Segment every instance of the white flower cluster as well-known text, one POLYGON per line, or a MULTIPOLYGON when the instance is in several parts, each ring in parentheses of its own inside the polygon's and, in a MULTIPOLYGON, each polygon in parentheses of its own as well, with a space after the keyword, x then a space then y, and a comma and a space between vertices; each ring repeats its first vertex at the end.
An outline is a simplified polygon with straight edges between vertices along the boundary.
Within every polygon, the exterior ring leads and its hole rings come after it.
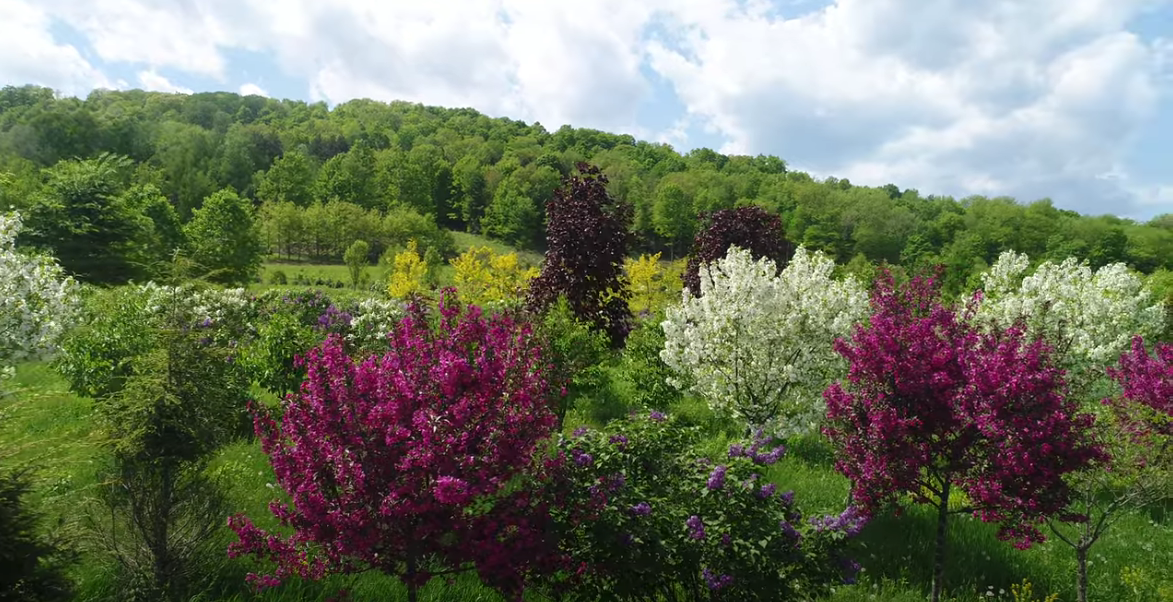
POLYGON ((1154 299, 1141 278, 1119 262, 1095 270, 1071 257, 1059 264, 1045 262, 1031 275, 1022 277, 1029 267, 1029 257, 1007 250, 983 276, 983 298, 974 317, 985 324, 1005 328, 1023 318, 1031 336, 1043 338, 1054 345, 1074 387, 1088 386, 1103 376, 1105 367, 1114 363, 1129 346, 1133 335, 1154 336, 1163 329, 1164 315, 1161 303, 1154 299))
POLYGON ((780 435, 809 432, 819 424, 826 409, 821 392, 846 370, 846 362, 832 349, 835 338, 849 336, 853 325, 865 318, 870 303, 864 286, 852 277, 840 282, 831 278, 835 263, 820 252, 810 253, 801 246, 785 269, 777 276, 775 263, 766 258, 754 261, 749 252, 732 246, 725 257, 701 269, 701 297, 692 297, 686 287, 681 305, 668 308, 663 326, 666 342, 660 358, 683 379, 670 379, 669 384, 690 390, 706 399, 714 410, 728 412, 757 427, 765 427, 780 435))
POLYGON ((356 347, 362 349, 377 348, 385 343, 385 338, 394 328, 405 315, 405 306, 403 301, 369 298, 359 302, 352 318, 350 332, 347 336, 348 341, 356 347))
POLYGON ((20 215, 13 213, 0 215, 0 379, 12 376, 15 363, 49 357, 54 352, 61 337, 77 317, 78 302, 77 297, 78 286, 52 258, 18 253, 15 248, 15 241, 22 227, 20 215))
POLYGON ((170 286, 149 282, 136 287, 144 302, 144 308, 148 315, 161 317, 169 311, 179 311, 188 319, 197 322, 210 321, 217 324, 228 323, 246 326, 246 321, 252 307, 251 296, 244 288, 224 289, 200 288, 189 285, 170 286))

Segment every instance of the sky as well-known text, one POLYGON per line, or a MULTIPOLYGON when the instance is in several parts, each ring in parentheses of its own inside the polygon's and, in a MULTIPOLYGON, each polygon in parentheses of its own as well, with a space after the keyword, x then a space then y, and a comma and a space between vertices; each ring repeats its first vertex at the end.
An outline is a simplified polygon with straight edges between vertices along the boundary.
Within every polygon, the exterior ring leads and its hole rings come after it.
POLYGON ((135 88, 179 92, 223 90, 337 104, 354 98, 395 99, 452 107, 472 107, 488 114, 540 122, 551 132, 563 124, 626 133, 686 150, 703 146, 731 154, 776 154, 795 169, 867 185, 894 184, 926 194, 1011 196, 1023 201, 1051 198, 1058 207, 1145 220, 1173 208, 1173 0, 555 0, 0 0, 0 85, 39 84, 83 98, 92 88, 135 88))

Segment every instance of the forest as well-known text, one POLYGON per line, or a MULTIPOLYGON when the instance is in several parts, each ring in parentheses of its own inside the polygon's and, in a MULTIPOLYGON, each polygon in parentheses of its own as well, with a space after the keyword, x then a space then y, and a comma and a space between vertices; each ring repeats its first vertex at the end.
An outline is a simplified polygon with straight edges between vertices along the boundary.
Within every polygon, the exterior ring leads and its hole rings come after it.
MULTIPOLYGON (((105 180, 88 184, 142 206, 164 197, 180 222, 187 222, 212 194, 229 191, 253 203, 264 217, 268 251, 293 257, 337 262, 355 238, 371 241, 373 258, 382 250, 367 230, 370 218, 405 209, 432 216, 439 227, 481 234, 521 249, 541 250, 544 243, 544 203, 577 162, 587 160, 608 175, 610 193, 634 206, 635 252, 661 252, 667 260, 686 255, 699 226, 697 214, 753 204, 781 215, 788 240, 826 253, 841 264, 884 263, 914 270, 939 263, 947 267, 947 290, 974 288, 976 276, 1009 249, 1040 260, 1078 257, 1097 267, 1120 261, 1143 273, 1173 269, 1173 215, 1163 214, 1143 224, 1109 215, 1087 216, 1057 208, 1051 199, 957 198, 928 195, 893 184, 870 188, 832 177, 819 181, 772 156, 726 156, 702 147, 682 155, 668 146, 599 131, 565 126, 551 133, 540 124, 488 117, 473 110, 354 100, 330 109, 325 105, 220 92, 183 95, 139 91, 96 90, 85 99, 56 98, 49 88, 7 86, 0 93, 0 206, 26 208, 52 192, 49 174, 75 171, 75 162, 109 153, 105 180)), ((163 240, 176 229, 174 223, 157 227, 163 240)), ((155 206, 155 219, 174 219, 155 206)))
POLYGON ((389 600, 447 602, 1173 602, 1173 214, 1143 222, 1058 210, 1050 200, 932 196, 896 186, 867 187, 790 170, 783 159, 688 151, 589 129, 545 128, 465 110, 357 100, 336 107, 224 93, 177 94, 98 90, 82 101, 29 85, 0 93, 0 602, 197 602, 389 600))

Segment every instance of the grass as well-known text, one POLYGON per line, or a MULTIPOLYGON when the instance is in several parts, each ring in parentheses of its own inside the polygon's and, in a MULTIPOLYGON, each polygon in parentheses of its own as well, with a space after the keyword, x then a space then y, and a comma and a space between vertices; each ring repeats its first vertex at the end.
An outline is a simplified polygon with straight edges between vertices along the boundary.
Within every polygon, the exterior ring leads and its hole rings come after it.
MULTIPOLYGON (((18 367, 15 393, 4 400, 0 437, 0 462, 7 465, 30 463, 40 467, 30 502, 43 511, 48 529, 68 528, 79 504, 93 490, 95 465, 104 458, 93 424, 93 403, 69 393, 63 381, 46 364, 28 364, 18 367)), ((1063 600, 1073 600, 1074 560, 1071 550, 1055 539, 1024 552, 996 540, 994 526, 956 516, 950 527, 947 580, 952 601, 1011 601, 1011 586, 1028 579, 1033 585, 1038 600, 1054 592, 1063 600)), ((829 600, 836 602, 923 600, 931 578, 933 518, 928 508, 910 507, 900 516, 881 517, 869 525, 860 538, 857 557, 864 568, 859 585, 838 588, 829 600)), ((1166 518, 1135 514, 1126 517, 1092 549, 1091 599, 1118 602, 1168 602, 1157 593, 1159 589, 1173 590, 1167 567, 1173 566, 1173 527, 1166 518), (1136 588, 1123 580, 1125 570, 1140 574, 1136 588)), ((253 569, 251 562, 224 561, 217 569, 219 579, 201 600, 325 600, 340 588, 350 589, 357 599, 405 599, 404 589, 393 580, 374 574, 333 578, 321 583, 293 582, 255 598, 241 587, 244 573, 253 569)), ((818 439, 793 442, 790 453, 764 475, 784 489, 794 489, 807 514, 840 511, 849 484, 831 469, 829 449, 818 439)), ((232 507, 249 515, 263 528, 276 526, 267 506, 277 495, 268 461, 256 443, 239 442, 222 449, 207 469, 227 482, 232 507)), ((78 600, 116 600, 109 569, 89 557, 73 571, 79 585, 78 600)), ((449 585, 438 579, 424 591, 421 600, 482 601, 501 599, 467 574, 449 585)), ((719 453, 729 436, 722 422, 707 414, 707 409, 695 400, 684 399, 672 411, 690 416, 710 432, 709 448, 719 453)), ((566 422, 568 431, 597 414, 614 414, 614 408, 591 408, 576 408, 566 422)), ((226 528, 222 534, 225 546, 233 538, 226 528)))

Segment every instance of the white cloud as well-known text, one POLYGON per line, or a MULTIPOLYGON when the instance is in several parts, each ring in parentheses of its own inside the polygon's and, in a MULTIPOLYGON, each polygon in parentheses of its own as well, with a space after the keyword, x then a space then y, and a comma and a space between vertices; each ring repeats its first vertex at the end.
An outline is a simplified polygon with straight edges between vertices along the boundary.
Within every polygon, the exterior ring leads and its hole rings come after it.
POLYGON ((238 90, 241 95, 255 95, 269 97, 269 95, 267 91, 258 85, 250 82, 241 85, 238 90))
POLYGON ((188 88, 174 84, 165 77, 153 71, 140 71, 137 75, 138 81, 143 90, 170 93, 190 94, 194 91, 188 88))
POLYGON ((75 47, 55 42, 49 31, 50 18, 47 13, 36 5, 22 2, 1 2, 0 7, 0 21, 3 25, 0 37, 0 83, 17 85, 34 84, 46 86, 66 94, 83 96, 93 89, 99 87, 111 87, 110 81, 87 61, 75 47))
POLYGON ((672 82, 691 112, 712 122, 729 137, 728 151, 776 153, 814 172, 874 184, 892 182, 934 192, 1008 194, 1027 200, 1049 195, 1062 205, 1090 212, 1119 211, 1132 195, 1117 182, 1096 177, 1117 168, 1121 155, 1158 105, 1157 50, 1122 29, 1127 21, 1145 7, 1144 3, 1115 0, 984 1, 843 0, 824 10, 791 20, 773 19, 753 10, 743 11, 730 2, 685 5, 671 13, 678 26, 693 27, 681 49, 654 44, 651 54, 654 67, 672 82))
MULTIPOLYGON (((728 141, 723 151, 778 154, 798 168, 873 184, 890 182, 932 193, 1014 195, 1025 200, 1050 195, 1061 207, 1122 213, 1164 202, 1158 185, 1130 182, 1123 154, 1159 105, 1173 74, 1173 41, 1144 41, 1126 30, 1138 15, 1170 0, 841 0, 790 19, 778 17, 780 0, 598 0, 583 3, 566 0, 435 0, 424 4, 370 0, 102 0, 7 0, 0 8, 0 21, 20 34, 0 39, 0 75, 9 81, 37 81, 71 90, 109 84, 73 48, 53 42, 47 31, 50 14, 86 35, 98 58, 134 64, 144 87, 178 89, 158 73, 188 72, 228 84, 225 48, 247 49, 271 54, 287 74, 306 80, 308 97, 335 103, 358 97, 474 107, 490 114, 541 121, 552 129, 563 123, 628 132, 685 147, 690 125, 713 130, 728 141), (642 70, 653 69, 672 84, 688 113, 667 115, 667 131, 649 131, 636 122, 636 110, 652 91, 642 70)), ((240 91, 265 92, 249 82, 240 91)))

